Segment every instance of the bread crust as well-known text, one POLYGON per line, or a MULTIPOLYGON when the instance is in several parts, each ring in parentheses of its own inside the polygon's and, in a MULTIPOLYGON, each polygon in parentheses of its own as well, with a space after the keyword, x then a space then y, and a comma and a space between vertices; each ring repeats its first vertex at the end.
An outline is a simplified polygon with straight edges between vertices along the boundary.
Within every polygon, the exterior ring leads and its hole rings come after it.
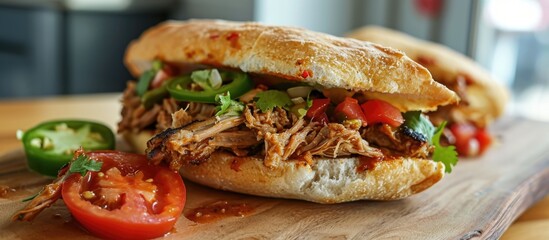
POLYGON ((380 46, 380 45, 356 40, 336 37, 299 28, 260 25, 256 23, 244 23, 215 20, 191 20, 179 22, 171 21, 163 23, 148 30, 137 40, 131 43, 126 53, 125 62, 131 73, 137 76, 145 70, 150 68, 152 60, 157 59, 176 64, 201 64, 234 68, 250 73, 273 75, 287 79, 332 88, 343 88, 348 90, 374 92, 390 96, 396 94, 394 98, 388 97, 384 99, 403 111, 418 110, 424 111, 433 110, 438 106, 457 102, 459 99, 455 93, 432 80, 430 73, 423 67, 410 59, 400 51, 380 46))
MULTIPOLYGON (((360 200, 393 200, 405 198, 411 195, 424 191, 444 177, 444 167, 442 163, 430 160, 404 157, 379 162, 375 164, 375 168, 361 172, 357 171, 361 161, 357 158, 340 158, 336 159, 322 158, 315 158, 314 165, 309 165, 302 161, 291 160, 283 161, 278 165, 271 168, 264 165, 263 159, 252 157, 237 157, 225 152, 214 152, 209 160, 199 165, 187 165, 180 169, 180 174, 191 181, 217 189, 262 196, 305 200, 325 204, 346 202, 360 200)), ((136 152, 143 153, 146 146, 146 140, 153 136, 151 132, 142 132, 140 133, 125 133, 124 137, 136 152)))
POLYGON ((199 165, 192 165, 186 166, 179 171, 181 175, 190 180, 213 188, 261 196, 294 199, 298 199, 327 204, 361 200, 390 200, 401 199, 422 191, 428 188, 440 180, 444 175, 444 167, 442 163, 423 159, 401 158, 378 162, 374 168, 362 172, 356 171, 361 161, 357 158, 319 159, 315 159, 314 165, 309 165, 303 162, 292 160, 283 161, 280 165, 270 168, 264 165, 262 159, 251 157, 239 158, 225 152, 214 152, 208 161, 199 165), (238 161, 238 166, 234 168, 234 161, 238 161))
POLYGON ((463 104, 456 106, 457 114, 479 126, 483 127, 489 124, 495 119, 503 114, 509 95, 508 91, 500 84, 485 70, 472 60, 461 54, 445 46, 431 42, 421 40, 397 31, 377 26, 368 26, 356 30, 346 35, 348 37, 380 44, 398 49, 404 52, 412 59, 422 64, 422 59, 427 62, 423 64, 431 73, 435 80, 448 86, 456 84, 457 79, 459 75, 464 75, 469 83, 466 91, 468 104, 463 104))

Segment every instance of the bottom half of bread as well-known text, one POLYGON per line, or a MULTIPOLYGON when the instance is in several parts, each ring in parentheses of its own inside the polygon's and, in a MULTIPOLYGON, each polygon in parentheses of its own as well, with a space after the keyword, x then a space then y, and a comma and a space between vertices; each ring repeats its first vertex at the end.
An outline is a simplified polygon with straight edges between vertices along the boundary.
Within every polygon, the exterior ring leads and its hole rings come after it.
MULTIPOLYGON (((444 165, 440 162, 424 159, 402 157, 376 162, 373 168, 362 171, 358 170, 362 163, 359 158, 316 158, 312 164, 294 160, 282 161, 271 167, 266 167, 261 158, 253 157, 236 157, 232 154, 222 151, 218 151, 211 155, 209 160, 198 165, 185 165, 180 170, 180 174, 191 181, 214 188, 259 196, 298 199, 321 203, 336 203, 368 199, 373 200, 392 200, 404 198, 427 189, 440 180, 444 175, 444 165)), ((127 134, 123 137, 132 145, 137 152, 144 152, 146 140, 150 138, 150 134, 142 133, 140 134, 127 134)))

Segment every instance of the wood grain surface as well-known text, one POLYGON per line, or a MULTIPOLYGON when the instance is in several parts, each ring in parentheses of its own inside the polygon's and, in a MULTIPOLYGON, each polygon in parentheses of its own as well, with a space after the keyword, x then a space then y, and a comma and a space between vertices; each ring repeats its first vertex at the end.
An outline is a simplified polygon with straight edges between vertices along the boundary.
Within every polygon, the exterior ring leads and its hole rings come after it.
MULTIPOLYGON (((211 223, 200 224, 193 222, 182 216, 173 231, 167 235, 167 239, 328 239, 486 239, 498 239, 524 210, 549 193, 549 138, 545 136, 549 131, 549 124, 508 117, 497 123, 493 130, 498 135, 499 143, 480 159, 461 160, 454 171, 431 189, 407 199, 387 202, 377 201, 363 201, 332 205, 322 205, 301 201, 256 197, 215 190, 187 182, 188 198, 185 213, 189 213, 192 209, 217 201, 227 201, 231 203, 245 203, 255 208, 252 213, 244 217, 227 217, 211 223)), ((52 180, 26 170, 24 154, 19 146, 11 140, 16 129, 25 129, 45 119, 72 117, 100 120, 114 127, 118 117, 118 94, 72 98, 23 101, 0 103, 0 112, 6 113, 7 108, 11 110, 9 118, 0 119, 0 188, 7 188, 7 193, 0 201, 0 239, 14 238, 19 239, 83 239, 92 238, 73 220, 61 201, 45 211, 32 223, 12 223, 8 219, 14 211, 24 205, 20 200, 35 193, 43 185, 52 180)), ((506 239, 549 239, 549 197, 545 199, 521 216, 502 238, 506 239)))

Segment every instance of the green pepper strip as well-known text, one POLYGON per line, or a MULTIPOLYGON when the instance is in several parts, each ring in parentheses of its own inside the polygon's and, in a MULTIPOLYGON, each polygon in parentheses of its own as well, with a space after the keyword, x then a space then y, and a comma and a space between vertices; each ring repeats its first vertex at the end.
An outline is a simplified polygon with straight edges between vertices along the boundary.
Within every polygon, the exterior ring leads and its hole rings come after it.
POLYGON ((174 80, 169 80, 164 82, 161 86, 155 89, 146 92, 141 99, 145 109, 149 109, 153 107, 154 105, 155 104, 160 102, 165 98, 169 96, 169 93, 167 89, 167 86, 169 82, 173 81, 174 80))
POLYGON ((113 133, 110 128, 102 124, 94 122, 79 120, 59 120, 57 121, 51 121, 42 123, 25 132, 22 138, 22 140, 27 158, 29 168, 42 174, 54 177, 57 175, 58 170, 62 168, 72 158, 74 150, 81 146, 86 150, 114 149, 115 145, 115 138, 113 133), (38 147, 32 144, 33 139, 38 139, 45 142, 44 138, 50 139, 53 145, 51 148, 38 147), (57 125, 66 124, 71 130, 55 130, 57 125), (99 134, 101 138, 96 140, 91 134, 99 134))
POLYGON ((143 72, 139 79, 136 87, 136 91, 137 95, 141 97, 142 96, 146 93, 149 87, 157 72, 163 67, 163 63, 161 61, 155 60, 152 64, 152 68, 148 70, 143 72))
POLYGON ((232 83, 224 84, 218 89, 211 89, 199 91, 192 91, 188 89, 188 85, 193 82, 190 76, 182 76, 168 83, 167 88, 171 96, 175 99, 181 101, 211 103, 215 103, 215 96, 222 93, 230 92, 231 98, 235 99, 241 96, 253 88, 253 83, 247 73, 233 72, 227 72, 222 75, 229 79, 232 79, 232 83))

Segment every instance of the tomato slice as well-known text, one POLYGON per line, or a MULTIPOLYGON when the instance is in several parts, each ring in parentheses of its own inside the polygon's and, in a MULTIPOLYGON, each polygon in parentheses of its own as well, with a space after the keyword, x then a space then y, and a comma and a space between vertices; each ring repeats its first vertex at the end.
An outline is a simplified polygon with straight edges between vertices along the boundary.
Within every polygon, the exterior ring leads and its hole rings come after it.
POLYGON ((75 219, 79 222, 90 232, 102 238, 117 239, 148 239, 162 236, 171 230, 182 212, 186 199, 186 195, 184 183, 178 173, 161 166, 149 165, 147 158, 143 155, 113 151, 94 151, 86 154, 91 158, 103 162, 100 172, 88 172, 84 177, 79 174, 73 174, 67 178, 62 187, 62 198, 75 219))
POLYGON ((335 113, 337 116, 341 116, 344 118, 341 120, 352 120, 357 119, 362 121, 362 126, 366 126, 367 123, 366 118, 359 104, 358 105, 358 100, 355 99, 350 97, 346 97, 344 101, 338 104, 335 109, 335 113))
POLYGON ((360 105, 364 113, 366 120, 368 124, 381 123, 385 123, 391 126, 396 127, 400 126, 404 121, 404 119, 400 111, 395 107, 389 103, 381 100, 370 100, 360 105))
POLYGON ((306 116, 312 119, 316 117, 317 118, 327 111, 327 109, 330 104, 330 99, 325 98, 323 99, 314 99, 313 98, 311 107, 309 108, 306 114, 306 116))

